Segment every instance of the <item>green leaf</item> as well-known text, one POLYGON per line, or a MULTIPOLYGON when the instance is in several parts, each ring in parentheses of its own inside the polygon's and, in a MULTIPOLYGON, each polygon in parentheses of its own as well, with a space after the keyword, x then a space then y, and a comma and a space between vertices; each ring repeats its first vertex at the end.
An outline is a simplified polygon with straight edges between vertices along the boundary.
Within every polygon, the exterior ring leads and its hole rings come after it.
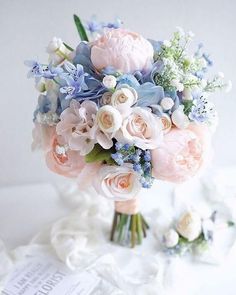
POLYGON ((184 111, 185 115, 187 115, 188 116, 194 104, 192 100, 184 100, 183 103, 184 107, 184 111))
POLYGON ((63 43, 64 45, 68 50, 73 51, 74 51, 74 49, 64 42, 63 43))
POLYGON ((233 221, 229 221, 227 222, 228 226, 228 227, 232 227, 236 225, 235 224, 233 221))
POLYGON ((109 164, 111 165, 116 163, 114 161, 111 157, 112 150, 111 149, 107 150, 105 150, 98 144, 96 144, 91 152, 85 156, 85 160, 87 163, 98 162, 106 162, 104 163, 109 164))
POLYGON ((73 15, 75 24, 78 32, 80 36, 81 41, 89 41, 84 27, 80 19, 77 15, 73 14, 75 15, 73 15))

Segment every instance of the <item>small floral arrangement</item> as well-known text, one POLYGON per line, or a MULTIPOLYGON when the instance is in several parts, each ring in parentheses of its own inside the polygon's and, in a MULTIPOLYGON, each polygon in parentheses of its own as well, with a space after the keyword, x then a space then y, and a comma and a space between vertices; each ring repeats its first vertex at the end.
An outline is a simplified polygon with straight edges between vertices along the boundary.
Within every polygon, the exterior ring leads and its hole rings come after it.
POLYGON ((35 61, 25 61, 30 68, 28 76, 35 78, 36 88, 40 92, 36 109, 34 113, 33 148, 41 147, 44 151, 47 165, 53 172, 76 179, 81 189, 93 185, 98 193, 115 201, 115 212, 111 239, 133 246, 145 237, 148 226, 139 209, 138 198, 141 188, 150 188, 155 178, 176 183, 184 181, 195 175, 209 157, 211 136, 217 124, 217 112, 209 98, 209 94, 225 87, 229 89, 231 84, 223 82, 223 74, 219 73, 211 78, 207 76, 208 69, 213 65, 209 55, 204 52, 201 43, 193 54, 187 54, 188 45, 193 37, 192 33, 185 33, 182 29, 178 29, 170 40, 161 41, 147 40, 139 34, 132 32, 121 27, 122 23, 118 19, 113 23, 100 23, 93 19, 84 27, 78 16, 74 15, 74 20, 81 39, 75 50, 59 38, 53 38, 47 48, 50 62, 46 64, 35 61))
POLYGON ((184 255, 188 253, 195 254, 200 254, 209 249, 214 240, 214 236, 216 231, 230 227, 234 226, 234 222, 230 221, 219 222, 217 219, 217 211, 214 211, 209 218, 202 219, 198 213, 194 211, 186 211, 176 222, 173 227, 166 231, 162 239, 164 252, 170 255, 184 255))

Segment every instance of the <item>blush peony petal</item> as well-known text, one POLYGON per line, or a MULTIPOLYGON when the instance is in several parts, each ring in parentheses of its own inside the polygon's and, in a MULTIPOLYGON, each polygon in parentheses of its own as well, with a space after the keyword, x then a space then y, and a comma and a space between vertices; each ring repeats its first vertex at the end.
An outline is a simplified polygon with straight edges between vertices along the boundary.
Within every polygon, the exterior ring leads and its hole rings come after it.
POLYGON ((190 124, 189 128, 180 130, 176 128, 171 129, 164 137, 163 143, 156 150, 152 150, 152 154, 153 176, 158 179, 179 183, 184 181, 194 176, 203 166, 209 159, 210 143, 209 129, 205 125, 198 126, 195 124, 190 124))
POLYGON ((120 71, 124 73, 132 73, 136 71, 146 71, 150 68, 153 61, 153 56, 154 52, 151 43, 138 34, 121 29, 112 29, 107 31, 100 38, 91 44, 91 60, 96 69, 101 70, 107 67, 111 66, 120 71))

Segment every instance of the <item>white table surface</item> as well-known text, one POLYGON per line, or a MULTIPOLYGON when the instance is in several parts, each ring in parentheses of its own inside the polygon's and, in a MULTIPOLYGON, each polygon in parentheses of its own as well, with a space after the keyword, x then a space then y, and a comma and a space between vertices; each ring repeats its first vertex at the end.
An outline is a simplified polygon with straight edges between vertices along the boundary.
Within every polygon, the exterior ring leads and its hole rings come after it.
MULTIPOLYGON (((37 184, 35 185, 22 186, 3 188, 0 189, 0 239, 2 239, 8 249, 12 249, 21 245, 27 244, 35 234, 56 220, 67 215, 70 210, 59 197, 57 192, 51 184, 37 184)), ((236 295, 236 251, 235 246, 230 252, 221 266, 212 266, 205 264, 198 263, 189 265, 186 261, 186 267, 181 269, 182 273, 178 273, 178 286, 185 285, 186 280, 193 283, 193 289, 189 295, 207 295, 211 294, 220 295, 236 295)), ((168 190, 166 185, 159 184, 154 187, 154 192, 158 187, 158 196, 168 194, 168 190)), ((140 248, 139 251, 148 251, 148 241, 146 241, 143 249, 140 248)), ((175 294, 184 294, 179 289, 175 289, 175 294)), ((124 249, 126 256, 130 249, 124 249)), ((155 194, 153 194, 154 200, 155 200, 155 194)), ((156 200, 158 202, 158 197, 156 200)))

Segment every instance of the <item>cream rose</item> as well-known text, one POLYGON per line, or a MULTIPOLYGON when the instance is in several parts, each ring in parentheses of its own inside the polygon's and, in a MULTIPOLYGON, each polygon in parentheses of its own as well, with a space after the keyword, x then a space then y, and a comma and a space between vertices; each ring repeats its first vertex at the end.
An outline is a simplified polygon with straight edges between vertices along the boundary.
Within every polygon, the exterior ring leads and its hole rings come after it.
POLYGON ((111 105, 115 107, 119 106, 120 105, 124 105, 128 107, 129 107, 136 103, 138 95, 135 89, 130 87, 131 88, 121 88, 117 90, 112 94, 111 99, 111 105))
POLYGON ((116 137, 119 142, 132 144, 142 149, 155 149, 161 143, 163 135, 163 131, 162 130, 163 126, 160 119, 148 110, 140 107, 133 107, 130 114, 127 118, 125 118, 119 131, 117 132, 116 137))
POLYGON ((179 234, 190 241, 192 241, 198 238, 201 233, 202 229, 202 225, 201 218, 196 212, 192 211, 190 212, 188 212, 183 215, 178 222, 177 226, 177 230, 179 234))
POLYGON ((105 133, 113 133, 115 132, 121 127, 122 119, 121 115, 118 110, 117 110, 113 107, 109 105, 105 105, 99 109, 96 116, 97 120, 97 123, 100 129, 105 133))
POLYGON ((172 125, 172 122, 169 115, 165 114, 163 114, 161 118, 160 117, 163 128, 163 132, 164 134, 168 133, 171 129, 172 125))
POLYGON ((126 201, 135 198, 140 190, 141 186, 139 179, 139 175, 133 170, 131 165, 121 166, 113 166, 103 165, 100 169, 94 182, 94 186, 97 192, 102 195, 106 197, 115 201, 126 201))

